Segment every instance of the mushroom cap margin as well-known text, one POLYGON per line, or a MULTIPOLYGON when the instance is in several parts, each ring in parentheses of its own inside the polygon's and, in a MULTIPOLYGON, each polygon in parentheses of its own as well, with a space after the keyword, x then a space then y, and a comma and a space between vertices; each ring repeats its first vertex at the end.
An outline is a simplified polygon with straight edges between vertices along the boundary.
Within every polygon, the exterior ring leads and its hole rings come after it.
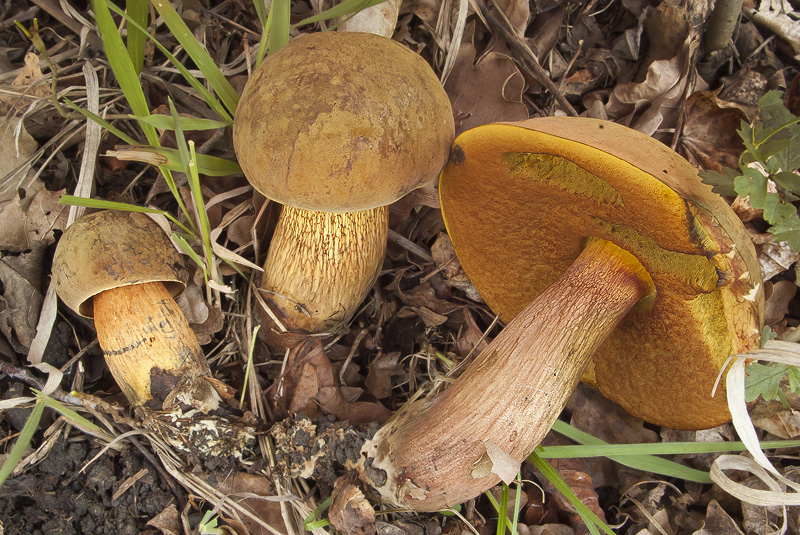
POLYGON ((93 318, 93 297, 106 290, 149 282, 163 282, 174 299, 184 291, 189 275, 180 256, 160 227, 148 216, 141 213, 107 210, 86 215, 75 221, 64 233, 58 243, 53 260, 52 277, 56 292, 65 304, 82 316, 93 318))

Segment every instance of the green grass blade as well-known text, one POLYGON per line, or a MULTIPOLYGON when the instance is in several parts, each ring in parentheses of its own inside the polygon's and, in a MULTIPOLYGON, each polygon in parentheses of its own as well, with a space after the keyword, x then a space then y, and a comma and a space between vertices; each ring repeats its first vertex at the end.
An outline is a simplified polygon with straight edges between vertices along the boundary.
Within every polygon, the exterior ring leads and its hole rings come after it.
MULTIPOLYGON (((144 27, 138 27, 140 31, 145 32, 146 37, 151 40, 156 47, 164 54, 175 68, 180 72, 182 76, 200 96, 205 103, 222 119, 226 121, 232 121, 232 116, 212 93, 172 54, 157 40, 147 32, 144 27)), ((116 13, 124 17, 129 25, 136 27, 137 23, 128 17, 126 13, 116 6, 110 3, 109 7, 116 13)))
POLYGON ((192 248, 183 236, 173 233, 172 238, 182 251, 194 261, 203 272, 205 282, 208 283, 209 280, 207 267, 203 261, 192 248))
POLYGON ((291 4, 290 0, 273 0, 270 8, 269 25, 269 54, 273 53, 287 44, 289 40, 290 20, 290 12, 291 4))
POLYGON ((64 194, 59 200, 59 204, 73 205, 86 207, 99 210, 116 210, 143 213, 159 214, 163 215, 187 233, 191 235, 192 231, 188 229, 182 224, 169 212, 159 209, 106 200, 80 197, 64 194))
MULTIPOLYGON (((158 166, 164 172, 173 171, 184 172, 185 170, 178 150, 160 147, 134 146, 118 146, 109 154, 123 161, 136 161, 158 166)), ((200 173, 210 176, 226 176, 243 173, 237 162, 205 154, 198 154, 196 162, 200 173)), ((167 182, 175 197, 179 200, 179 195, 174 185, 174 181, 170 175, 167 182)))
POLYGON ((344 16, 356 13, 362 10, 382 3, 387 0, 344 0, 344 1, 316 15, 306 18, 292 26, 295 27, 311 24, 332 19, 337 17, 344 16))
POLYGON ((265 2, 262 0, 253 0, 253 5, 262 28, 266 28, 268 26, 267 22, 268 16, 267 12, 265 8, 265 2))
POLYGON ((262 31, 256 56, 255 67, 258 67, 261 63, 267 52, 269 41, 269 28, 271 27, 272 15, 272 9, 268 12, 266 11, 264 1, 262 0, 253 0, 253 4, 262 27, 262 31))
POLYGON ((139 145, 138 141, 132 138, 122 131, 101 117, 88 110, 81 108, 65 97, 62 97, 67 106, 95 122, 124 142, 130 145, 139 145))
MULTIPOLYGON (((575 445, 543 447, 540 456, 547 459, 622 456, 663 455, 680 455, 735 452, 746 451, 746 447, 743 442, 736 441, 728 442, 676 442, 644 444, 575 445)), ((792 448, 800 447, 800 440, 786 440, 784 441, 767 441, 761 442, 762 449, 792 448)))
MULTIPOLYGON (((675 462, 650 455, 628 456, 607 455, 608 458, 626 466, 640 470, 702 483, 712 483, 708 473, 687 467, 675 462)), ((606 446, 610 444, 598 438, 583 432, 571 426, 560 420, 556 421, 551 429, 583 445, 606 446)))
MULTIPOLYGON (((103 41, 107 57, 113 71, 131 109, 135 115, 146 116, 150 114, 148 105, 141 85, 132 62, 123 42, 117 31, 117 27, 112 18, 105 0, 92 0, 92 7, 94 11, 99 31, 103 41)), ((159 146, 158 136, 155 129, 151 126, 146 124, 141 124, 142 129, 149 143, 154 146, 159 146)))
MULTIPOLYGON (((198 41, 172 6, 167 0, 152 0, 153 4, 163 19, 169 29, 205 77, 231 115, 235 112, 236 107, 239 97, 235 90, 219 69, 214 61, 198 41)), ((136 112, 137 115, 142 115, 136 112)))
POLYGON ((100 427, 95 424, 65 405, 59 401, 46 396, 42 396, 45 401, 45 405, 51 408, 60 414, 69 421, 70 424, 85 430, 96 431, 94 432, 102 431, 100 427))
POLYGON ((546 461, 535 452, 527 458, 554 486, 573 506, 591 532, 599 534, 597 528, 601 529, 608 535, 615 535, 609 526, 608 526, 577 497, 567 483, 562 479, 557 471, 546 461))
MULTIPOLYGON (((178 122, 182 131, 198 131, 211 130, 228 127, 232 125, 232 121, 220 121, 196 117, 178 117, 178 122)), ((144 117, 131 115, 130 117, 141 122, 145 122, 153 126, 158 129, 167 130, 176 130, 175 121, 171 116, 158 114, 155 114, 144 117)))
MULTIPOLYGON (((146 38, 146 33, 137 27, 129 24, 127 27, 127 43, 128 53, 137 76, 143 69, 146 38)), ((126 6, 128 14, 131 20, 136 21, 138 26, 146 29, 148 21, 148 0, 127 0, 126 6)))
POLYGON ((31 441, 40 421, 45 406, 44 397, 38 397, 36 402, 23 428, 20 432, 14 445, 8 455, 0 470, 0 486, 3 484, 22 460, 26 450, 31 441))

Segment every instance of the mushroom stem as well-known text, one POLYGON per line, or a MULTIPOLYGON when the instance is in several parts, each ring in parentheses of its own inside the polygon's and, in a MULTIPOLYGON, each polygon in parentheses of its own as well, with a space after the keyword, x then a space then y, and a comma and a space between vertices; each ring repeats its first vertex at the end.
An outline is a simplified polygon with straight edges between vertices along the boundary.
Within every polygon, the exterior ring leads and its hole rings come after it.
MULTIPOLYGON (((334 332, 344 327, 353 316, 375 282, 380 271, 386 248, 388 231, 388 208, 384 206, 363 211, 336 213, 313 211, 284 206, 273 236, 265 264, 261 286, 263 299, 286 329, 313 333, 334 332)), ((275 325, 259 306, 262 322, 266 325, 275 325)))
POLYGON ((205 378, 211 374, 200 346, 187 320, 162 282, 151 282, 105 290, 94 297, 94 317, 98 340, 111 373, 124 394, 133 407, 145 406, 159 411, 172 401, 181 401, 206 413, 218 406, 219 396, 205 378), (176 394, 185 390, 191 395, 176 399, 176 394))
POLYGON ((498 448, 520 464, 541 441, 564 406, 588 365, 594 352, 634 305, 653 291, 652 278, 631 254, 604 240, 591 239, 574 263, 547 289, 514 318, 450 388, 437 397, 417 401, 403 407, 362 449, 361 477, 387 500, 397 505, 420 511, 434 511, 461 503, 478 495, 500 481, 498 463, 504 456, 493 453, 498 448))

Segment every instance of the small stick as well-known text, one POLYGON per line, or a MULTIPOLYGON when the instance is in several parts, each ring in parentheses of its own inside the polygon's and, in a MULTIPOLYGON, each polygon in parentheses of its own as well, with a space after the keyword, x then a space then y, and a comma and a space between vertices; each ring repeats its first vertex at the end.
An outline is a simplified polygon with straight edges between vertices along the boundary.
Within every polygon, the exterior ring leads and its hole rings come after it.
POLYGON ((503 12, 497 7, 491 11, 481 2, 477 2, 483 16, 492 28, 502 35, 520 68, 540 83, 545 86, 565 112, 572 116, 578 116, 577 112, 566 99, 556 86, 547 73, 540 65, 537 58, 525 41, 518 36, 503 12))

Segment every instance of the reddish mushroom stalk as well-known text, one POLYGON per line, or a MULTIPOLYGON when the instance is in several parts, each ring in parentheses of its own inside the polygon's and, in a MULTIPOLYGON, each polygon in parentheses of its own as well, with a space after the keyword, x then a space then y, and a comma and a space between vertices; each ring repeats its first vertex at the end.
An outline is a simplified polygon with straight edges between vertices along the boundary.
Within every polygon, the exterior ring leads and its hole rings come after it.
POLYGON ((628 252, 604 240, 590 239, 584 250, 559 279, 517 315, 450 388, 436 398, 418 401, 403 407, 363 448, 362 477, 390 502, 419 511, 435 511, 470 499, 499 482, 500 478, 492 469, 491 449, 496 447, 520 463, 539 444, 564 406, 599 346, 635 304, 654 291, 653 281, 639 262, 628 252))

